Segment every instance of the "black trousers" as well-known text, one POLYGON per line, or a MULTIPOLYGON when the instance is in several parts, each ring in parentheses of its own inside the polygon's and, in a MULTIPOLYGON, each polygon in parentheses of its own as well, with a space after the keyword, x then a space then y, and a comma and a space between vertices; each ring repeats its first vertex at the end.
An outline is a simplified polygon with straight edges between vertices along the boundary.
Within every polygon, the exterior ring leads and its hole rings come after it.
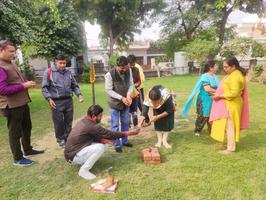
POLYGON ((138 90, 140 94, 138 103, 138 107, 141 113, 142 111, 142 107, 144 99, 144 92, 143 88, 142 88, 138 90))
POLYGON ((56 140, 57 138, 57 142, 61 142, 59 141, 64 140, 66 141, 70 132, 71 132, 72 127, 73 115, 73 102, 72 98, 70 98, 68 99, 54 100, 54 101, 56 105, 56 109, 52 109, 52 117, 54 125, 56 140))
POLYGON ((2 114, 7 118, 7 125, 9 132, 9 142, 12 154, 15 161, 17 161, 23 158, 23 154, 21 148, 21 142, 22 144, 23 150, 25 154, 29 153, 32 149, 31 142, 31 133, 32 125, 30 115, 29 105, 26 105, 21 107, 15 108, 11 108, 1 109, 2 114))

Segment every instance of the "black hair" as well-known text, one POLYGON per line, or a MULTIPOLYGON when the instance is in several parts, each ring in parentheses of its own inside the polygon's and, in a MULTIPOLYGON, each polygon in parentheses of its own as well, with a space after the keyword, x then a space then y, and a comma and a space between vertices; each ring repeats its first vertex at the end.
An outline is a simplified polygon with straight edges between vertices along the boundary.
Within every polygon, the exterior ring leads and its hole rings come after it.
POLYGON ((136 62, 136 58, 135 55, 132 54, 127 57, 129 63, 135 63, 136 62))
POLYGON ((4 49, 8 46, 12 46, 16 47, 16 44, 13 42, 9 40, 0 40, 0 48, 4 49))
POLYGON ((121 56, 119 57, 118 57, 116 62, 117 66, 123 66, 128 65, 128 61, 126 57, 125 56, 121 56))
POLYGON ((214 60, 209 60, 209 61, 205 63, 203 73, 206 73, 210 71, 210 69, 214 67, 216 63, 216 61, 214 60))
POLYGON ((87 113, 88 116, 97 116, 103 112, 103 108, 99 105, 93 105, 89 107, 87 113))
POLYGON ((60 61, 65 60, 66 60, 66 57, 64 55, 60 54, 59 54, 55 57, 55 60, 62 60, 60 61))
POLYGON ((234 57, 228 57, 223 61, 225 62, 229 65, 228 66, 232 67, 233 66, 237 67, 235 68, 237 69, 245 76, 247 72, 247 70, 246 70, 240 66, 239 62, 236 57, 232 56, 234 57))
POLYGON ((149 98, 153 101, 159 100, 161 97, 161 89, 164 87, 161 85, 157 85, 153 86, 149 92, 149 98))

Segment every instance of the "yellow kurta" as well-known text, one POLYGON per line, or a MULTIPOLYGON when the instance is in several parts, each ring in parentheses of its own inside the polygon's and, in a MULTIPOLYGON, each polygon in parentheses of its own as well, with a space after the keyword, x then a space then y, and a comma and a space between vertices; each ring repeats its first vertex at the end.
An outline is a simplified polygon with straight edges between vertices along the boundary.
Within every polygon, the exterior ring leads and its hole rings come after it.
MULTIPOLYGON (((240 133, 241 114, 243 105, 242 92, 244 88, 245 81, 244 77, 240 71, 239 70, 235 70, 224 79, 222 83, 222 87, 224 92, 224 96, 226 104, 226 108, 228 112, 230 112, 234 122, 235 132, 235 139, 237 143, 239 141, 240 133)), ((223 118, 225 119, 220 119, 213 122, 211 132, 211 137, 215 139, 216 140, 223 142, 224 141, 225 133, 226 128, 227 118, 223 118)))
POLYGON ((141 85, 137 88, 140 89, 144 87, 145 76, 142 68, 138 63, 135 63, 135 67, 137 67, 139 71, 140 75, 141 84, 139 84, 141 85))

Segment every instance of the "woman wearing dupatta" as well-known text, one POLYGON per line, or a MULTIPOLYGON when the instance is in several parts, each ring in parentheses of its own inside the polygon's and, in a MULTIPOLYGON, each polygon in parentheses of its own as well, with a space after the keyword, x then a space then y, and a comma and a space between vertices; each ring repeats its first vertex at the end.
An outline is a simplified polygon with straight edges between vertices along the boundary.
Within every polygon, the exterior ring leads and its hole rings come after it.
POLYGON ((197 116, 195 124, 195 131, 194 131, 196 136, 200 136, 200 133, 207 122, 209 133, 211 129, 211 126, 209 120, 210 111, 212 104, 212 99, 211 97, 215 92, 219 84, 219 80, 217 76, 214 74, 217 72, 218 68, 217 64, 213 61, 208 61, 205 65, 204 72, 201 76, 199 80, 193 90, 185 105, 181 111, 181 113, 180 113, 182 117, 187 117, 189 109, 193 101, 195 95, 198 93, 195 104, 196 108, 197 116))
POLYGON ((211 135, 214 139, 222 142, 226 132, 227 142, 227 146, 226 150, 219 151, 224 154, 229 154, 236 151, 236 144, 239 140, 240 134, 240 129, 244 128, 248 128, 249 124, 249 117, 248 102, 246 85, 244 75, 245 77, 245 70, 240 67, 238 60, 234 56, 226 59, 223 63, 223 67, 227 75, 222 81, 213 97, 214 101, 213 106, 211 112, 210 121, 213 122, 212 125, 211 135))

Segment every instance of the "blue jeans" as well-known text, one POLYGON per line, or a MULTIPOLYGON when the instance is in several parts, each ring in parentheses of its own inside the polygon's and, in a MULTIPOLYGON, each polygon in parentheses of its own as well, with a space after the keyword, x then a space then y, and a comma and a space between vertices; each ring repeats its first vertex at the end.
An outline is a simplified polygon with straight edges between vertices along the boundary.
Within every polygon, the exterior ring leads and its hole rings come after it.
MULTIPOLYGON (((125 109, 121 111, 111 108, 110 107, 111 121, 111 130, 117 132, 119 131, 119 120, 120 118, 121 128, 121 132, 128 131, 129 129, 129 109, 127 106, 125 109)), ((115 148, 121 148, 121 144, 120 139, 116 139, 114 145, 115 148)), ((128 143, 128 139, 127 137, 123 137, 122 140, 122 144, 126 144, 128 143)))

